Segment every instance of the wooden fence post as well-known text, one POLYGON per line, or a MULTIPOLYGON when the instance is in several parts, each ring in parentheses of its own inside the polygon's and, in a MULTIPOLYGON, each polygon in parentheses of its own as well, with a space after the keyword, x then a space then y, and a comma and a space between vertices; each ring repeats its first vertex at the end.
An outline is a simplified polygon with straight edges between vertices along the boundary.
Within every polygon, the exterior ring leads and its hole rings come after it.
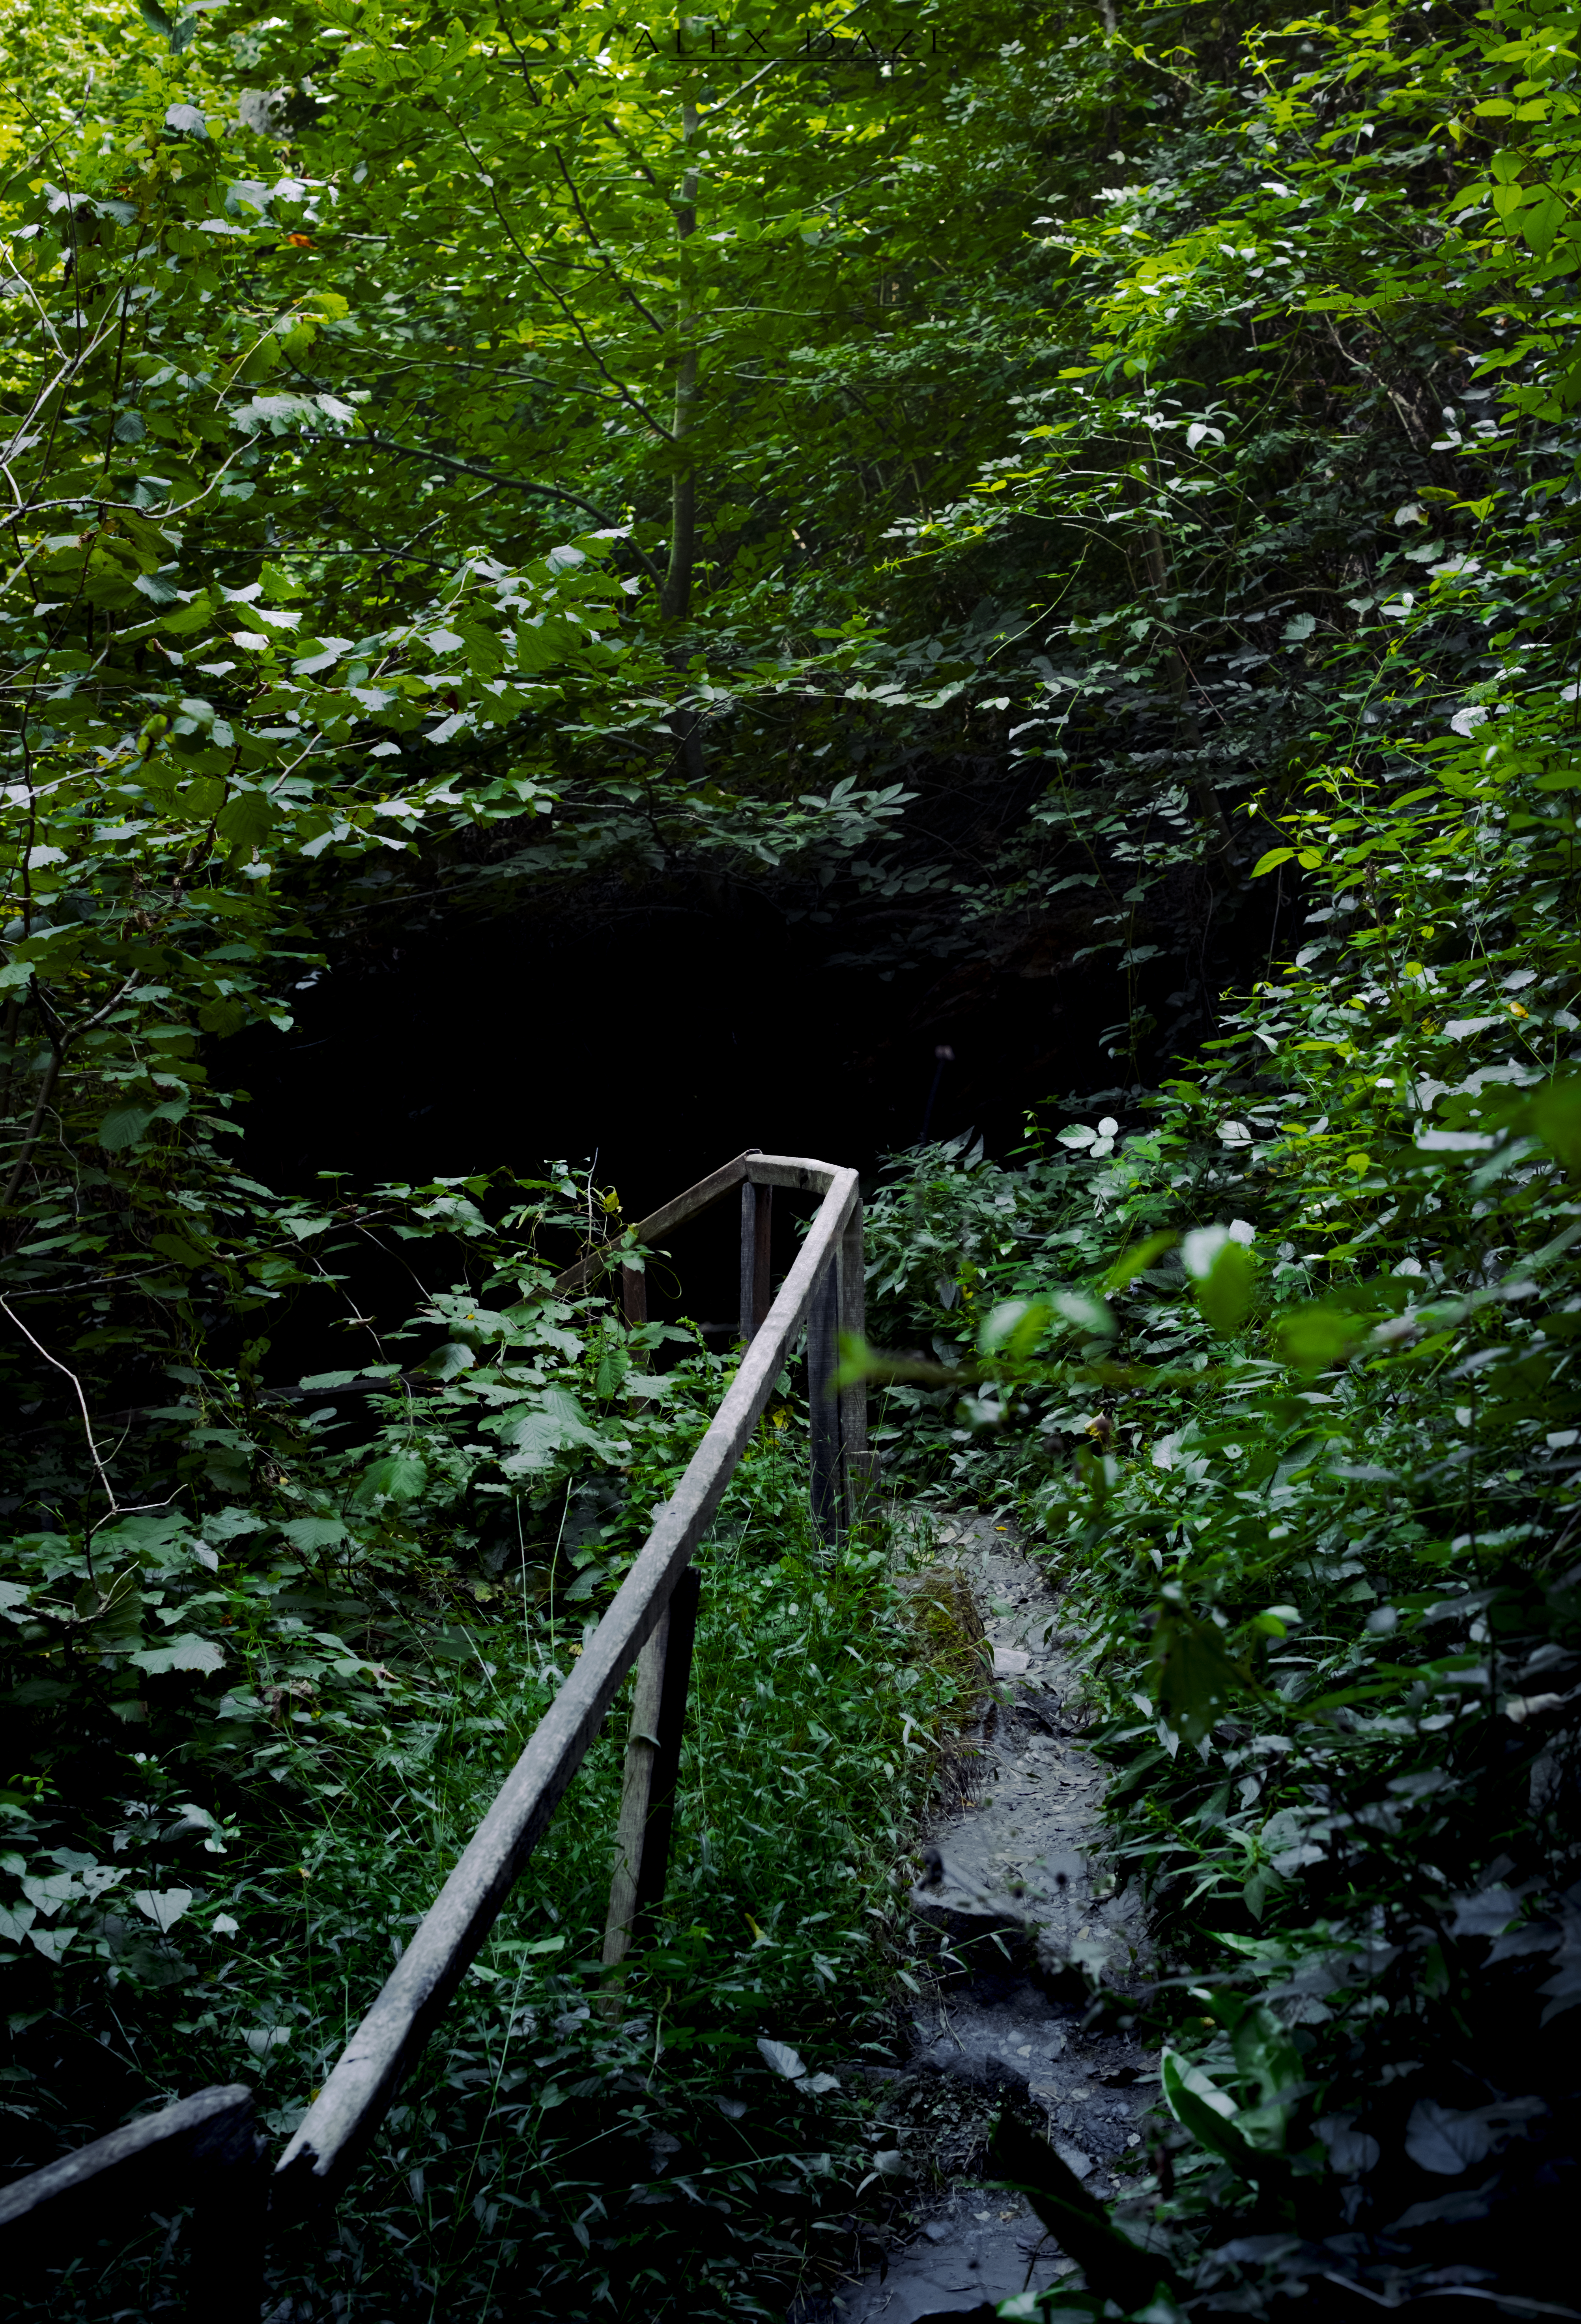
POLYGON ((642 1270, 622 1265, 620 1270, 620 1302, 623 1318, 630 1328, 648 1323, 646 1273, 642 1270))
POLYGON ((773 1187, 756 1186, 749 1180, 742 1185, 740 1291, 740 1338, 749 1346, 766 1317, 771 1300, 771 1240, 773 1187))
POLYGON ((648 1934, 663 1904, 700 1589, 696 1571, 689 1566, 677 1580, 667 1607, 639 1654, 618 1829, 617 1849, 602 1951, 603 1967, 617 1968, 633 1944, 648 1934))
MULTIPOLYGON (((853 1522, 860 1510, 861 1500, 875 1479, 876 1459, 868 1447, 868 1384, 863 1379, 841 1387, 839 1392, 839 1425, 844 1471, 847 1522, 853 1522)), ((865 1339, 865 1255, 862 1207, 858 1198, 842 1234, 838 1260, 838 1321, 840 1333, 859 1341, 865 1339)))
POLYGON ((844 1530, 845 1514, 838 1393, 831 1384, 838 1361, 837 1334, 839 1306, 838 1270, 832 1257, 815 1289, 807 1317, 807 1376, 811 1445, 811 1507, 815 1529, 828 1544, 836 1541, 844 1530))

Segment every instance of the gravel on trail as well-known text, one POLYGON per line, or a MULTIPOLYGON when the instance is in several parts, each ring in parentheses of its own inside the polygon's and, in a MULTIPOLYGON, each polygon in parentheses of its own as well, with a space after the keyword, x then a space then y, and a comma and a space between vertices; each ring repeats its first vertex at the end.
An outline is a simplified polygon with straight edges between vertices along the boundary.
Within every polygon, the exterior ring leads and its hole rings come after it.
MULTIPOLYGON (((978 2133, 990 2101, 1016 2103, 1093 2193, 1107 2200, 1125 2190, 1116 2168, 1145 2144, 1144 2116, 1157 2094, 1154 2058, 1122 2033, 1084 2026, 1094 1977, 1120 1993, 1145 1974, 1145 1940, 1136 1899, 1112 1892, 1102 1861, 1102 1771, 1080 1744, 1078 1683, 1060 1636, 1060 1600, 1045 1572, 1025 1554, 1011 1526, 987 1514, 954 1513, 933 1531, 931 1572, 955 1571, 971 1592, 994 1657, 994 1685, 981 1718, 961 1736, 955 1768, 963 1777, 920 1838, 924 1870, 911 1895, 914 1913, 943 1940, 939 1985, 913 2012, 910 2054, 901 2065, 869 2070, 877 2087, 893 2091, 896 2109, 949 2118, 951 2094, 975 2099, 978 2133)), ((802 2304, 800 2324, 923 2324, 925 2318, 991 2315, 993 2303, 1075 2272, 1022 2199, 980 2181, 966 2157, 942 2195, 913 2202, 909 2238, 887 2251, 885 2267, 802 2304)))

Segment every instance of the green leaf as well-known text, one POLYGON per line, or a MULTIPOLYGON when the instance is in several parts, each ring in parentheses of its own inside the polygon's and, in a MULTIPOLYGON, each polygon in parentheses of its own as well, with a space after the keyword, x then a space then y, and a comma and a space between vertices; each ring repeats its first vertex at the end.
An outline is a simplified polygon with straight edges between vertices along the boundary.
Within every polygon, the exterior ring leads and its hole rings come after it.
POLYGON ((189 1269, 210 1264, 209 1256, 174 1234, 161 1232, 152 1237, 152 1249, 189 1269))
POLYGON ((1551 194, 1547 194, 1538 202, 1519 211, 1517 221, 1522 236, 1539 256, 1546 257, 1567 216, 1565 203, 1551 194))
POLYGON ((1062 1289, 1052 1293, 1050 1302, 1053 1309, 1069 1323, 1094 1336, 1112 1337, 1117 1328, 1117 1321, 1107 1302, 1089 1293, 1072 1289, 1062 1289))
POLYGON ((139 1104, 128 1104, 113 1110, 101 1123, 98 1133, 98 1143, 106 1150, 113 1152, 126 1151, 137 1146, 145 1135, 154 1118, 153 1109, 139 1104))
POLYGON ((1242 1242, 1230 1238, 1221 1246, 1206 1277, 1196 1286, 1197 1305, 1214 1331, 1223 1336, 1238 1331, 1250 1309, 1255 1280, 1255 1263, 1242 1242))
POLYGON ((1292 846, 1281 846, 1270 850, 1260 858, 1253 869, 1252 877, 1255 878, 1263 876, 1294 857, 1296 851, 1292 846))
POLYGON ((267 797, 262 791, 247 790, 234 794, 216 818, 216 834, 234 850, 250 852, 262 845, 274 824, 274 813, 267 797))
POLYGON ((1524 1110, 1525 1120, 1522 1126, 1531 1129, 1557 1156, 1572 1176, 1581 1176, 1581 1076, 1552 1082, 1530 1098, 1524 1110))
POLYGON ((163 1891, 141 1891, 133 1893, 131 1900, 135 1908, 156 1925, 161 1933, 167 1932, 187 1912, 194 1900, 194 1892, 179 1887, 163 1891))
POLYGON ((223 1649, 213 1641, 193 1633, 184 1633, 161 1646, 133 1651, 126 1659, 152 1675, 177 1672, 212 1674, 224 1668, 225 1657, 223 1649))
POLYGON ((1201 1743, 1236 1699, 1258 1691, 1246 1672, 1230 1659, 1217 1627, 1167 1601, 1159 1608, 1150 1646, 1154 1692, 1167 1723, 1189 1743, 1201 1743))
POLYGON ((213 619, 213 607, 207 595, 199 593, 192 601, 170 613, 161 613, 155 625, 162 632, 178 635, 192 634, 208 626, 213 619))
POLYGON ((1348 1359, 1366 1336, 1370 1326, 1360 1316, 1321 1303, 1311 1303, 1279 1318, 1275 1333, 1280 1357, 1286 1364, 1309 1374, 1348 1359))
POLYGON ((366 1506, 380 1497, 398 1503, 415 1499, 422 1493, 427 1482, 427 1466, 418 1455, 401 1451, 383 1457, 372 1463, 360 1479, 356 1489, 356 1499, 366 1506))
POLYGON ((1180 1238, 1174 1231, 1162 1230, 1147 1235, 1139 1242, 1127 1248, 1111 1265, 1102 1279, 1104 1288, 1110 1293, 1123 1289, 1137 1276, 1150 1268, 1158 1259, 1178 1244, 1180 1238))
POLYGON ((198 1010, 198 1020, 201 1027, 223 1038, 240 1031, 248 1022, 248 1010, 244 1003, 233 997, 220 997, 204 1002, 198 1010))
POLYGON ((1209 2077, 1173 2051, 1165 2049, 1161 2063, 1161 2082, 1164 2099, 1176 2117, 1199 2143, 1227 2163, 1246 2183, 1284 2190, 1291 2180, 1291 2168, 1286 2157, 1255 2147, 1236 2123, 1235 2102, 1215 2086, 1209 2077))
POLYGON ((992 1308, 979 1330, 979 1349, 984 1354, 1001 1353, 1014 1361, 1029 1354, 1044 1330, 1054 1310, 1048 1298, 1022 1298, 1000 1302, 992 1308))
POLYGON ((290 1519, 281 1524, 280 1530, 292 1545, 306 1554, 314 1555, 339 1546, 346 1538, 346 1527, 337 1517, 313 1516, 290 1519))

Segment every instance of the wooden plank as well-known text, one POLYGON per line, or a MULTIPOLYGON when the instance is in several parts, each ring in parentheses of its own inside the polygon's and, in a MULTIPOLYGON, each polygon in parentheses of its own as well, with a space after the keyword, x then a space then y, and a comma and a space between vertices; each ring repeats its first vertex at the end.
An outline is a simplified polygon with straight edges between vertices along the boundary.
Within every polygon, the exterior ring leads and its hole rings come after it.
POLYGON ((772 1303, 772 1250, 773 1188, 766 1185, 754 1187, 755 1205, 752 1295, 752 1334, 761 1328, 772 1303))
POLYGON ((260 2324, 267 2186, 267 2148, 255 2126, 253 2091, 246 2085, 215 2086, 134 2122, 0 2190, 0 2244, 15 2289, 20 2275, 41 2277, 40 2296, 47 2299, 50 2275, 105 2236, 118 2236, 139 2212, 168 2215, 189 2207, 185 2304, 189 2324, 260 2324))
POLYGON ((838 1280, 833 1253, 812 1300, 807 1326, 807 1390, 810 1428, 810 1499, 814 1528, 825 1542, 834 1542, 845 1528, 845 1497, 841 1459, 838 1397, 831 1383, 837 1366, 838 1280))
POLYGON ((745 1175, 754 1185, 782 1187, 791 1191, 824 1194, 833 1173, 830 1165, 812 1158, 768 1154, 749 1149, 741 1158, 745 1175))
POLYGON ((816 1282, 831 1259, 859 1191, 856 1172, 817 1163, 795 1166, 818 1172, 826 1187, 816 1217, 755 1342, 746 1353, 694 1455, 585 1651, 538 1728, 438 1896, 290 2143, 276 2174, 276 2203, 306 2207, 338 2189, 371 2142, 401 2080, 464 1973, 573 1777, 618 1691, 711 1521, 739 1460, 770 1398, 788 1348, 806 1318, 816 1282))
POLYGON ((742 1185, 740 1288, 740 1333, 743 1344, 749 1344, 766 1318, 771 1299, 772 1186, 756 1186, 749 1180, 742 1185))
POLYGON ((621 1311, 626 1323, 630 1328, 644 1324, 648 1321, 646 1274, 644 1270, 622 1265, 620 1269, 621 1311))
POLYGON ((739 1156, 629 1228, 620 1240, 589 1255, 555 1279, 555 1291, 565 1296, 583 1290, 619 1259, 621 1243, 635 1242, 648 1247, 670 1230, 705 1211, 744 1180, 747 1157, 739 1156))
MULTIPOLYGON (((859 1499, 872 1481, 868 1444, 868 1389, 865 1379, 842 1386, 839 1391, 839 1426, 844 1471, 847 1520, 851 1523, 858 1514, 859 1499)), ((854 1204, 842 1234, 838 1262, 839 1286, 839 1331, 854 1339, 865 1339, 865 1259, 862 1211, 859 1200, 854 1204)))
POLYGON ((679 1578, 666 1612, 666 1655, 657 1726, 658 1748, 652 1765, 648 1821, 642 1844, 632 1935, 633 1942, 645 1941, 654 1932, 666 1891, 700 1594, 700 1581, 694 1568, 688 1568, 679 1578))
MULTIPOLYGON (((743 1346, 749 1345, 758 1327, 755 1311, 755 1267, 758 1190, 749 1179, 742 1185, 739 1275, 739 1336, 743 1346)), ((771 1189, 763 1192, 771 1199, 771 1189)))
POLYGON ((228 2144, 251 2136, 255 2099, 249 2085, 214 2086, 125 2126, 0 2190, 0 2232, 18 2227, 51 2206, 87 2191, 97 2200, 107 2199, 109 2174, 132 2185, 145 2170, 156 2177, 194 2153, 224 2153, 228 2144))
POLYGON ((602 1955, 602 1966, 612 1969, 623 1960, 633 1940, 644 1841, 653 1794, 655 1765, 661 1748, 659 1730, 671 1612, 674 1596, 639 1652, 617 1826, 617 1841, 602 1955))

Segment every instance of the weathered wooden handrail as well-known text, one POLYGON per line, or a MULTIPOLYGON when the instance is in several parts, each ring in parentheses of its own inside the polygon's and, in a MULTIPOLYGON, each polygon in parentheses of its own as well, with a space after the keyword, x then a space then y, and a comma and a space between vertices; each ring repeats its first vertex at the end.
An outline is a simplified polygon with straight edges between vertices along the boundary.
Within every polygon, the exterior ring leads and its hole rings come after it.
MULTIPOLYGON (((828 1537, 842 1530, 867 1461, 865 1388, 832 1389, 837 1330, 863 1331, 863 1231, 858 1174, 818 1160, 751 1151, 738 1157, 557 1278, 556 1290, 576 1292, 612 1264, 622 1268, 622 1303, 631 1322, 646 1316, 643 1275, 622 1258, 741 1187, 742 1360, 702 1441, 613 1600, 406 1950, 291 2138, 274 2174, 271 2208, 296 2210, 334 2199, 369 2146, 401 2082, 472 1961, 585 1755, 625 1677, 640 1657, 603 1960, 613 1968, 661 1901, 696 1595, 694 1580, 676 1593, 804 1325, 807 1326, 813 1517, 828 1537), (819 1207, 780 1292, 768 1302, 770 1204, 774 1188, 819 1195, 819 1207)), ((251 2099, 245 2090, 207 2090, 0 2191, 0 2231, 89 2182, 100 2184, 222 2120, 232 2126, 233 2161, 244 2161, 236 2107, 251 2099)), ((223 2311, 257 2317, 256 2272, 244 2269, 223 2311)), ((195 2287, 192 2316, 220 2314, 195 2287)), ((252 2227, 235 2219, 244 2244, 252 2227)))
POLYGON ((487 1935, 506 1897, 588 1750, 621 1683, 664 1612, 768 1402, 778 1374, 825 1281, 839 1268, 847 1226, 860 1211, 858 1174, 812 1160, 756 1154, 743 1156, 655 1216, 677 1224, 742 1182, 822 1193, 823 1200, 804 1242, 686 1470, 594 1633, 412 1940, 298 2128, 277 2168, 277 2189, 296 2200, 336 2190, 366 2151, 403 2077, 487 1935))

